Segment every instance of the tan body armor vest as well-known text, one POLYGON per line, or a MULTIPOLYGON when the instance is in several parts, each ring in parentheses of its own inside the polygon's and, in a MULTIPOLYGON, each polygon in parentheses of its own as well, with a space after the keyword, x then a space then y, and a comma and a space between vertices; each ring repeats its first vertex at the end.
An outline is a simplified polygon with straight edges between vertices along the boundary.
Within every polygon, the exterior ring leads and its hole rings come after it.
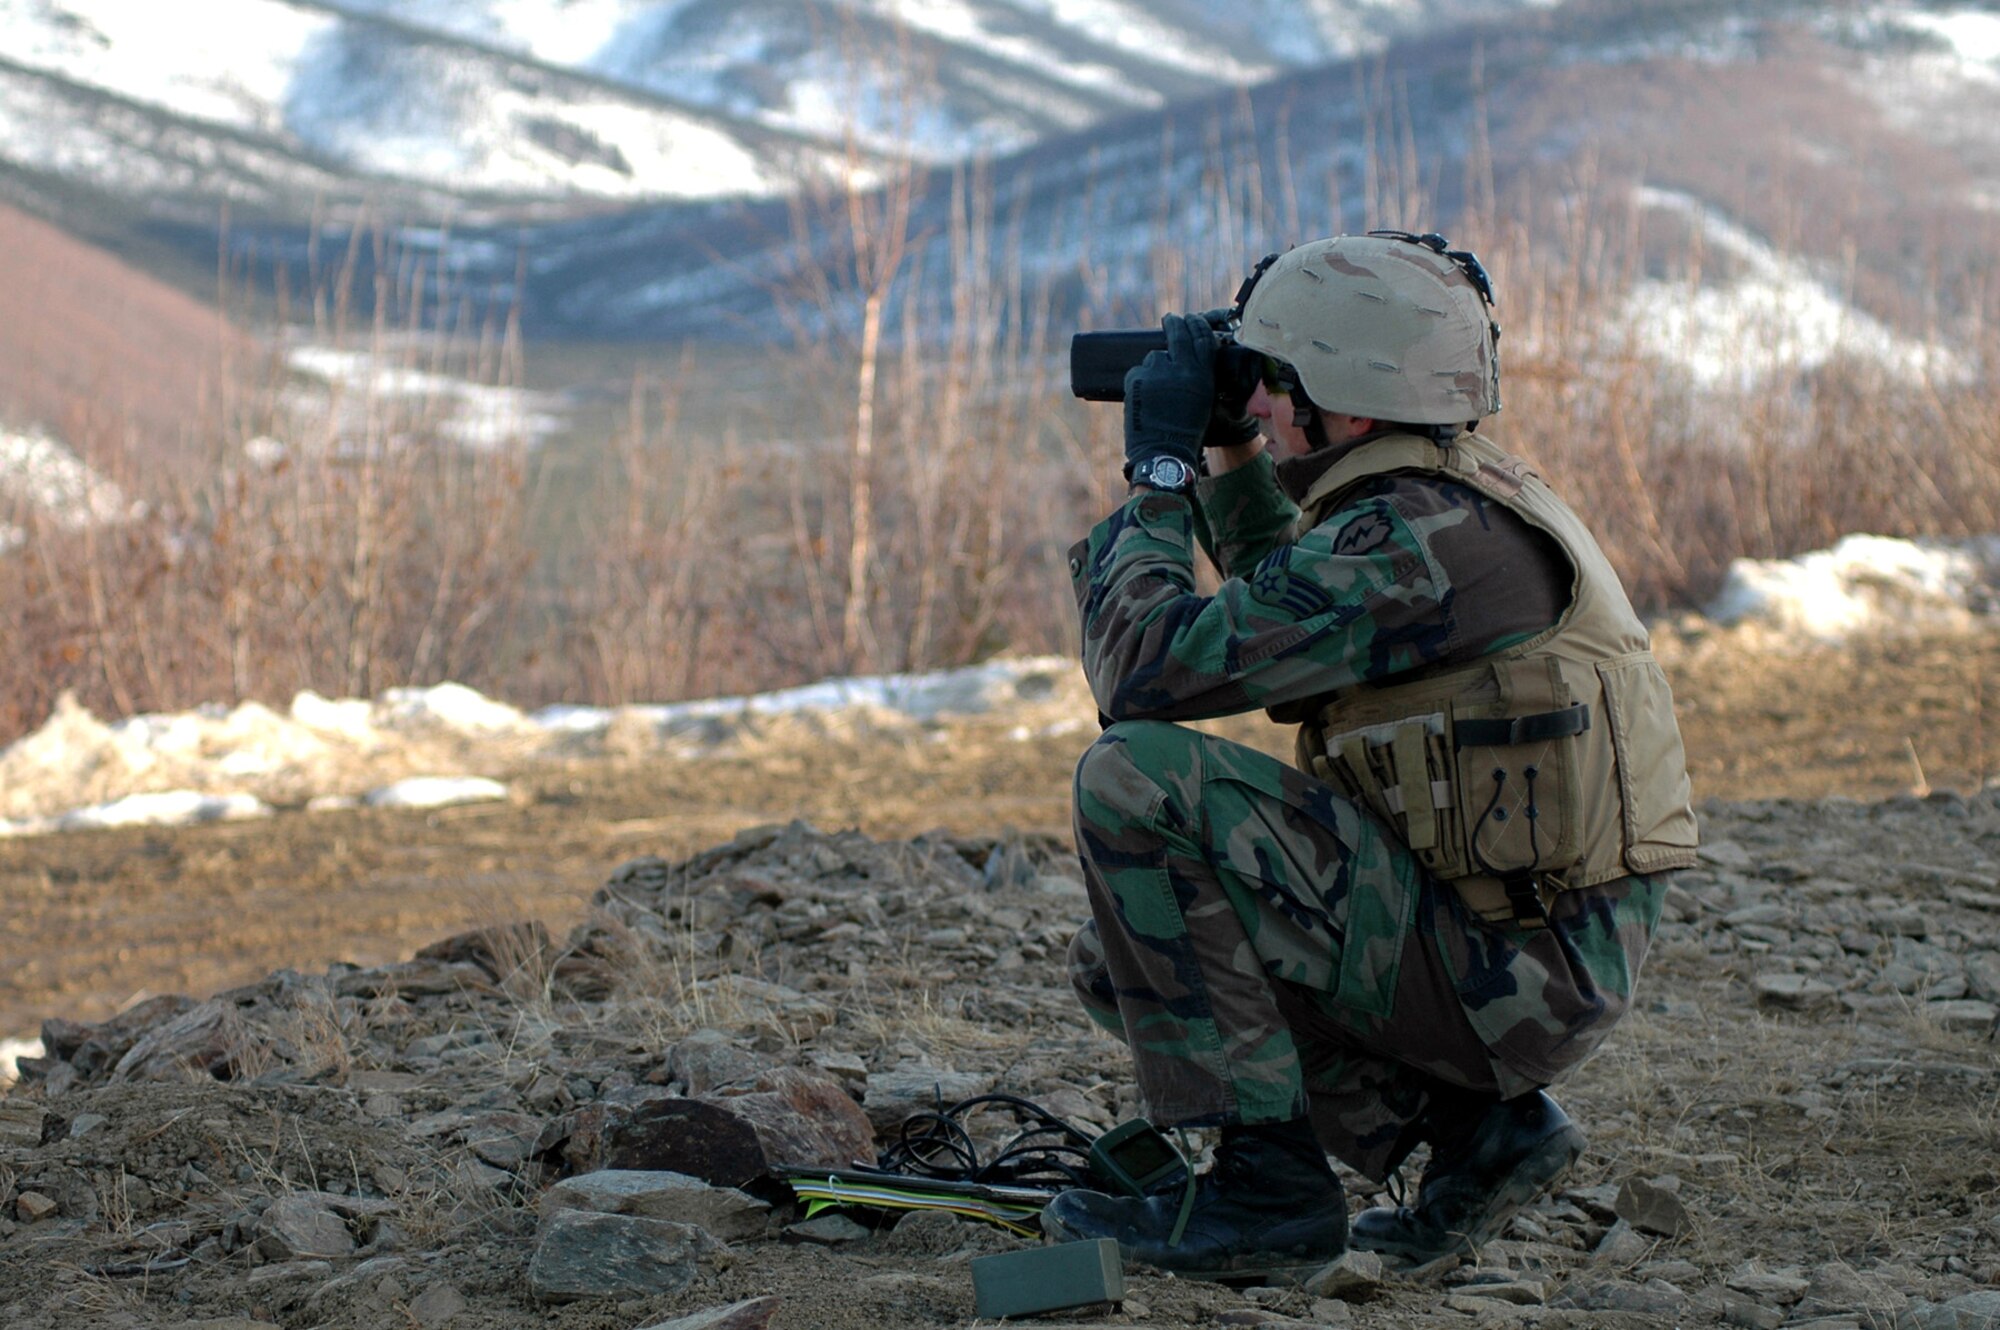
POLYGON ((1330 517, 1353 486, 1372 476, 1421 471, 1466 484, 1556 540, 1573 570, 1569 607, 1555 625, 1532 639, 1469 665, 1454 665, 1331 694, 1298 733, 1297 765, 1338 786, 1398 832, 1434 876, 1454 882, 1469 905, 1489 919, 1539 923, 1555 893, 1642 873, 1692 866, 1698 838, 1685 757, 1666 680, 1650 651, 1648 635, 1592 534, 1528 466, 1478 434, 1462 435, 1447 446, 1405 433, 1366 442, 1320 477, 1302 502, 1302 529, 1330 517))

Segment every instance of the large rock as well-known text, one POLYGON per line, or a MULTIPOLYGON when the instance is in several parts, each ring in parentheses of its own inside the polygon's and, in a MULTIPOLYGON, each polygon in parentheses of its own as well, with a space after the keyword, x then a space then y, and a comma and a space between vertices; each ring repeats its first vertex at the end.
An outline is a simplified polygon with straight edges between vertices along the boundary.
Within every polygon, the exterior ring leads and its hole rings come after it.
POLYGON ((665 1171, 603 1170, 564 1180, 547 1189, 538 1204, 544 1227, 559 1213, 572 1210, 640 1216, 693 1225, 724 1241, 754 1237, 764 1232, 770 1206, 737 1190, 711 1185, 689 1175, 665 1171))
POLYGON ((544 1231, 528 1270, 531 1292, 542 1302, 563 1302, 592 1297, 636 1296, 677 1292, 692 1282, 698 1273, 700 1256, 718 1244, 695 1226, 642 1217, 568 1210, 555 1215, 544 1231))
POLYGON ((571 1115, 557 1132, 543 1135, 541 1149, 561 1148, 563 1162, 570 1171, 591 1172, 608 1169, 678 1172, 718 1186, 734 1187, 766 1175, 779 1164, 843 1167, 874 1156, 873 1129, 860 1107, 830 1076, 780 1067, 759 1077, 741 1091, 690 1098, 664 1097, 629 1106, 597 1102, 571 1115))

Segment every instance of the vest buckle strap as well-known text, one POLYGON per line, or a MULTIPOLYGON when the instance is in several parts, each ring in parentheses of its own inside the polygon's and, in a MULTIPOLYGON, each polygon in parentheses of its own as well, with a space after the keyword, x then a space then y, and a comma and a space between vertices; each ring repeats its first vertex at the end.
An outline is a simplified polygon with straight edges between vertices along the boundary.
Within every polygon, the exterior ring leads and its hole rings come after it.
POLYGON ((1517 924, 1524 928, 1548 928, 1552 923, 1544 898, 1544 882, 1540 875, 1524 873, 1504 875, 1499 879, 1517 924))
POLYGON ((1591 728, 1590 707, 1583 702, 1562 709, 1517 717, 1493 719, 1458 718, 1454 725, 1454 740, 1457 747, 1495 747, 1546 742, 1583 733, 1591 728))

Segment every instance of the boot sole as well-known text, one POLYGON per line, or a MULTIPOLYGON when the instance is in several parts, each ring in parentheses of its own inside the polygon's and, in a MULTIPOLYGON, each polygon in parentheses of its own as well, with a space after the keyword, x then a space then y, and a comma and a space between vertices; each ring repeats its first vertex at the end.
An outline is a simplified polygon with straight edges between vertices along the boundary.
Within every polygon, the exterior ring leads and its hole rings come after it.
POLYGON ((1450 1243, 1440 1248, 1422 1248, 1386 1242, 1371 1245, 1365 1239, 1354 1241, 1353 1246, 1407 1263, 1403 1273, 1420 1274, 1445 1261, 1467 1256, 1498 1235, 1517 1212, 1535 1199, 1579 1159, 1587 1143, 1583 1132, 1572 1123, 1551 1134, 1524 1156, 1495 1191, 1493 1200, 1466 1232, 1450 1234, 1450 1243))

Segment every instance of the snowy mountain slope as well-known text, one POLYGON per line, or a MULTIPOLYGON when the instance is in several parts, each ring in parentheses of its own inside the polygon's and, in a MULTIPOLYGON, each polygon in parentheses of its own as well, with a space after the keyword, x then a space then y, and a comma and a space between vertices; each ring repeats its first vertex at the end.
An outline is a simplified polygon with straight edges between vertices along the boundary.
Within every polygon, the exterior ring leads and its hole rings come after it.
POLYGON ((492 207, 783 194, 814 174, 843 174, 892 146, 931 161, 1016 149, 1048 135, 1208 89, 1257 80, 1292 62, 1381 45, 1390 35, 1474 15, 1534 7, 1538 0, 1263 0, 1227 9, 1186 0, 440 0, 206 0, 195 22, 179 7, 120 0, 0 0, 0 56, 11 82, 0 170, 48 174, 151 207, 236 199, 304 218, 320 197, 433 198, 492 207), (87 113, 95 94, 122 108, 110 134, 87 113))
MULTIPOLYGON (((1863 329, 1904 368, 1927 362, 1912 340, 1950 333, 1984 278, 2000 203, 2000 18, 1961 3, 1839 6, 1777 0, 1751 11, 1716 0, 1637 5, 1606 0, 1244 0, 1230 6, 1166 0, 216 0, 223 22, 189 34, 126 0, 0 0, 0 188, 53 195, 59 181, 125 201, 91 213, 179 218, 169 242, 213 261, 215 202, 233 201, 231 243, 300 272, 315 211, 348 236, 355 200, 422 229, 401 234, 503 307, 517 301, 532 335, 591 338, 766 337, 846 317, 838 275, 848 263, 844 210, 799 182, 880 179, 890 137, 934 164, 909 218, 915 247, 904 269, 931 288, 967 272, 953 238, 954 190, 972 178, 1018 301, 1000 317, 1044 324, 1149 318, 1158 305, 1226 296, 1248 257, 1308 234, 1380 223, 1427 224, 1485 196, 1537 241, 1616 259, 1670 307, 1687 287, 1754 280, 1748 250, 1711 243, 1701 273, 1674 268, 1700 229, 1643 200, 1677 196, 1751 237, 1820 320, 1863 329), (812 274, 835 275, 831 307, 780 309, 812 274), (1186 292, 1161 289, 1162 263, 1186 292)), ((1700 335, 1635 305, 1634 316, 1699 360, 1700 335)))
MULTIPOLYGON (((1875 14, 1864 27, 1812 4, 1772 5, 1755 18, 1724 4, 1686 4, 1637 13, 1605 2, 1399 42, 1386 56, 1289 73, 1242 93, 1212 94, 1051 139, 993 164, 981 187, 1018 302, 1000 317, 1052 328, 1150 319, 1159 307, 1224 299, 1251 258, 1303 236, 1372 225, 1426 225, 1458 214, 1486 175, 1504 223, 1527 228, 1537 245, 1605 266, 1612 287, 1638 280, 1671 320, 1638 303, 1627 310, 1654 344, 1693 366, 1745 329, 1744 317, 1760 300, 1779 320, 1812 324, 1776 347, 1787 364, 1822 363, 1830 354, 1861 354, 1901 373, 1950 365, 1923 344, 1968 318, 2000 236, 1995 130, 1961 135, 1883 108, 1898 90, 1933 85, 1937 51, 1916 22, 1933 10, 1875 14), (1685 309, 1687 291, 1712 285, 1723 296, 1685 309), (1680 268, 1691 245, 1707 259, 1700 272, 1680 268), (1185 293, 1160 284, 1163 271, 1186 281, 1185 293)), ((772 301, 794 275, 835 274, 846 270, 848 241, 833 210, 799 242, 796 209, 653 209, 534 230, 529 241, 528 325, 544 335, 773 335, 772 301)), ((950 220, 965 172, 938 171, 909 218, 917 250, 903 267, 934 293, 965 271, 950 220)), ((1970 96, 1977 72, 1955 74, 1970 96)))
MULTIPOLYGON (((51 189, 145 200, 162 215, 192 215, 212 220, 217 203, 277 209, 287 200, 305 200, 344 187, 344 177, 335 167, 277 139, 193 119, 0 58, 0 171, 17 177, 46 178, 48 185, 23 190, 32 199, 51 189)), ((413 189, 398 192, 397 201, 420 206, 427 192, 413 189)))
POLYGON ((930 162, 1023 146, 1046 133, 1077 128, 1116 111, 1159 106, 1178 96, 1221 85, 1254 83, 1289 65, 1310 64, 1381 48, 1391 37, 1533 4, 1534 0, 1264 0, 1225 7, 1193 0, 898 0, 584 0, 558 11, 531 0, 328 0, 345 13, 393 14, 405 22, 512 50, 774 127, 825 136, 852 131, 873 148, 910 147, 930 162))
POLYGON ((1905 378, 1963 379, 1970 364, 1948 348, 1895 330, 1848 303, 1825 273, 1797 257, 1777 251, 1765 241, 1685 193, 1642 186, 1634 195, 1638 208, 1684 219, 1709 253, 1731 260, 1732 273, 1707 283, 1657 278, 1640 279, 1629 292, 1612 326, 1627 337, 1627 349, 1681 365, 1699 387, 1750 389, 1781 368, 1816 368, 1841 355, 1875 363, 1905 378))
POLYGON ((107 0, 0 0, 0 61, 8 76, 1 160, 19 170, 53 173, 150 206, 189 199, 257 201, 299 218, 311 211, 316 195, 378 194, 383 184, 417 199, 521 200, 708 197, 776 192, 837 163, 841 155, 810 139, 744 122, 638 88, 377 17, 344 15, 323 6, 277 0, 216 0, 198 25, 175 20, 173 9, 107 0))

